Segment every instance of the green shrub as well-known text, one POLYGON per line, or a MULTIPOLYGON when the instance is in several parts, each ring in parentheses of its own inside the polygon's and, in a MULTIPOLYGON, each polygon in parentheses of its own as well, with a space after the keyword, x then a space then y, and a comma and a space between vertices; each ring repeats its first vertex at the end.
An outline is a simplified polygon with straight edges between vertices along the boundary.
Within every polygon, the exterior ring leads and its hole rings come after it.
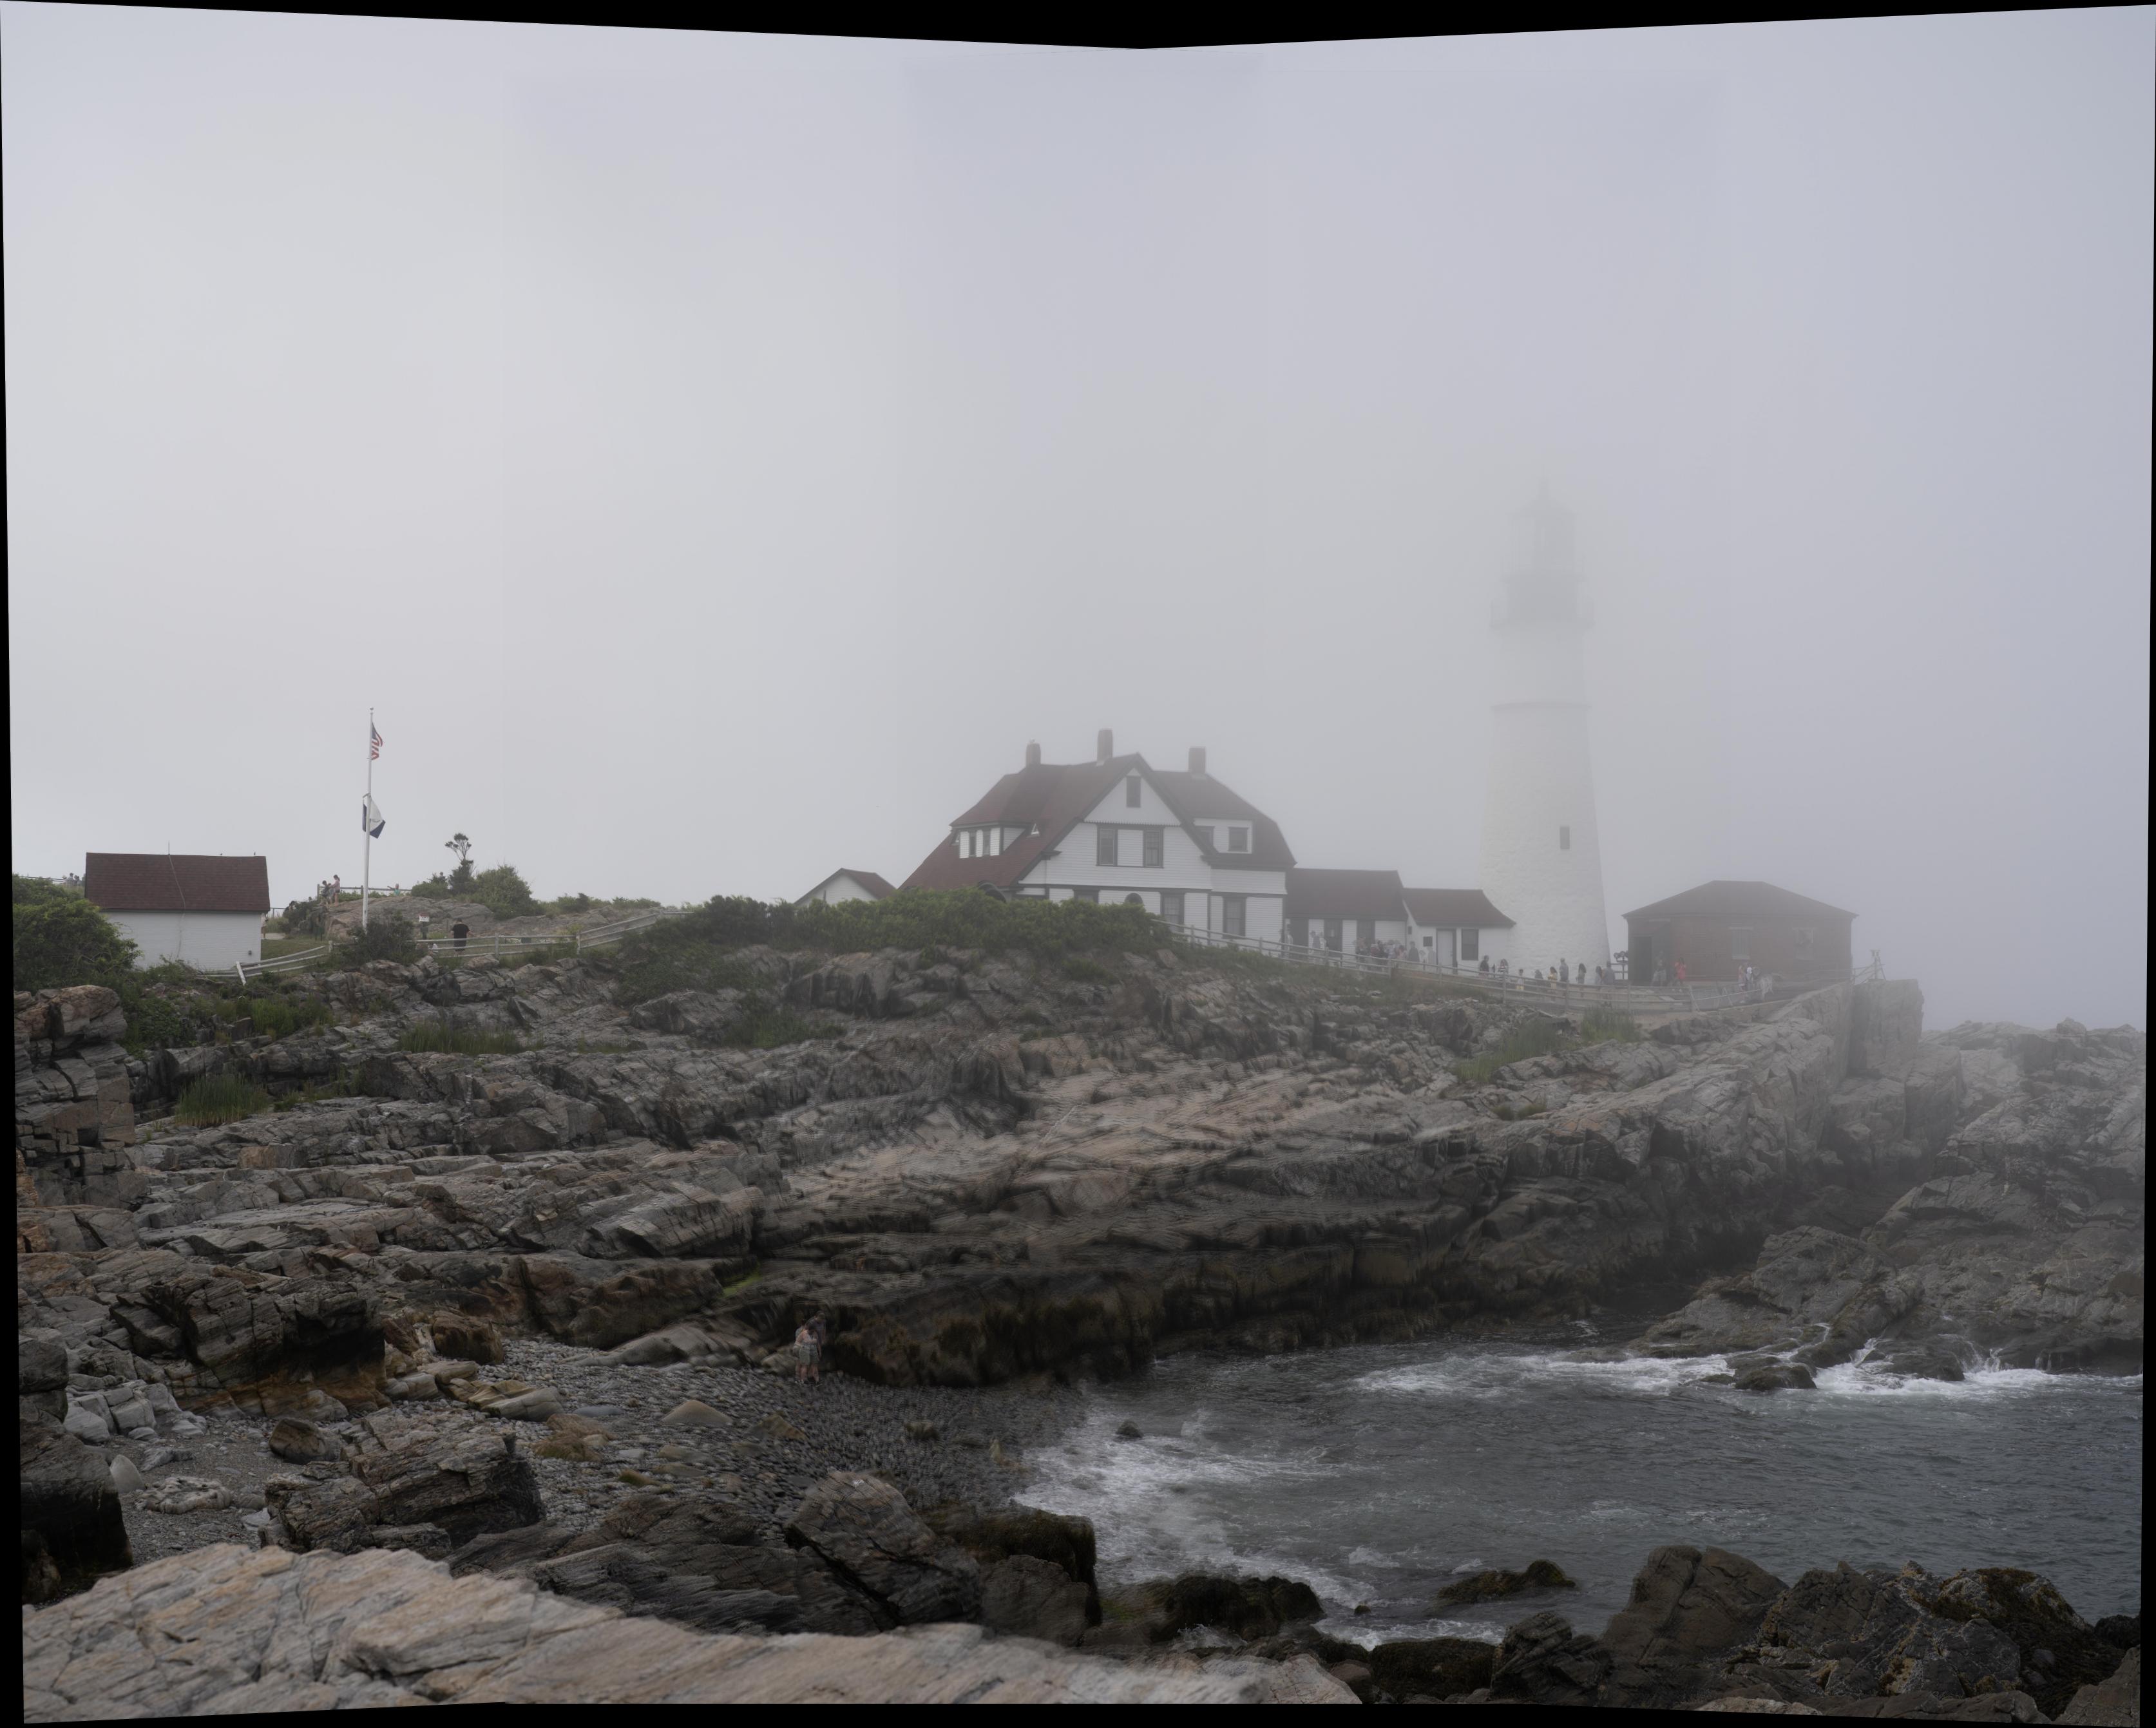
POLYGON ((295 1002, 276 997, 257 997, 240 1004, 257 1035, 280 1038, 332 1023, 333 1014, 328 1006, 316 999, 303 997, 295 1002))
POLYGON ((445 1018, 420 1022, 408 1028, 399 1038, 398 1049, 408 1052, 475 1055, 516 1054, 525 1049, 521 1041, 512 1033, 457 1027, 445 1018))
POLYGON ((1606 1007, 1595 1007, 1589 1009, 1583 1016, 1581 1024, 1582 1041, 1589 1044, 1608 1041, 1639 1042, 1643 1035, 1636 1021, 1629 1013, 1606 1007))
POLYGON ((163 994, 151 994, 130 979, 118 987, 127 1022, 121 1041, 129 1052, 138 1056, 153 1049, 192 1047, 203 1041, 205 1028, 193 1006, 186 998, 176 999, 163 994))
POLYGON ((203 1077, 190 1083, 182 1092, 172 1112, 176 1120, 187 1126, 215 1126, 239 1120, 270 1108, 272 1102, 265 1090, 240 1075, 228 1073, 203 1077))
POLYGON ((1494 1051, 1461 1062, 1455 1071, 1459 1079, 1470 1084, 1485 1084, 1500 1068, 1534 1057, 1551 1054, 1565 1048, 1571 1040, 1563 1022, 1537 1018, 1524 1021, 1509 1031, 1494 1051))
POLYGON ((581 914, 590 910, 594 903, 593 897, 584 892, 563 896, 546 903, 542 910, 557 914, 581 914))
POLYGON ((1159 923, 1137 907, 1032 899, 1004 900, 977 890, 947 892, 907 890, 883 900, 797 906, 736 896, 717 896, 700 908, 630 935, 622 944, 620 1000, 634 1002, 683 988, 747 987, 742 970, 729 962, 731 951, 757 944, 789 951, 853 952, 878 949, 988 951, 1061 961, 1065 956, 1151 951, 1164 940, 1159 923))
POLYGON ((357 931, 337 951, 338 963, 348 968, 385 960, 408 964, 417 959, 418 951, 412 925, 400 912, 372 916, 366 929, 357 931))
POLYGON ((136 945, 116 929, 99 909, 81 896, 55 892, 51 897, 24 899, 21 885, 26 879, 17 877, 17 897, 13 905, 13 988, 21 992, 91 983, 115 986, 132 972, 138 952, 136 945))
POLYGON ((486 905, 497 920, 504 920, 535 915, 543 910, 519 872, 511 865, 505 864, 477 873, 472 882, 470 897, 486 905))
POLYGON ((413 885, 408 891, 414 897, 445 900, 451 897, 451 890, 448 877, 439 872, 432 877, 413 885))
POLYGON ((326 934, 326 907, 320 900, 303 901, 295 900, 288 904, 281 920, 285 935, 294 936, 311 935, 319 936, 326 934))
POLYGON ((13 874, 13 900, 17 905, 44 904, 82 897, 80 886, 64 884, 41 878, 13 874))

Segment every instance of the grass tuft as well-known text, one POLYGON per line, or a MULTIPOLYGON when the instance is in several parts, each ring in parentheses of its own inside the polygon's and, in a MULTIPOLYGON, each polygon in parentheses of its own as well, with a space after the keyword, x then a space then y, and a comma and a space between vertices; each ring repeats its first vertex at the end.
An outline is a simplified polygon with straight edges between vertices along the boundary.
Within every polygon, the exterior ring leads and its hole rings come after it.
POLYGON ((191 1126, 217 1126, 237 1121, 270 1108, 272 1101, 265 1090, 244 1078, 230 1073, 198 1078, 184 1087, 172 1112, 175 1120, 191 1126))
POLYGON ((444 1018, 418 1023, 408 1028, 399 1038, 398 1048, 405 1052, 472 1055, 519 1054, 526 1047, 514 1033, 485 1031, 458 1027, 444 1018))
POLYGON ((1630 1043, 1640 1041, 1643 1034, 1635 1019, 1628 1013, 1604 1006, 1589 1008, 1581 1019, 1581 1034, 1583 1042, 1589 1044, 1612 1041, 1630 1043))

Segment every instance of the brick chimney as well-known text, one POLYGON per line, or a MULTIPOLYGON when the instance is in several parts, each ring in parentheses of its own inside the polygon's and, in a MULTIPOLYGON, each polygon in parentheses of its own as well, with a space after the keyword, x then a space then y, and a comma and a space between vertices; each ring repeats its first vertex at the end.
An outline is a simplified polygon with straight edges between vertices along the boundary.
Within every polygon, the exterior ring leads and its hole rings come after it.
POLYGON ((1105 728, 1099 731, 1096 745, 1096 762, 1106 763, 1114 756, 1112 730, 1105 728))
POLYGON ((1192 775, 1202 777, 1206 773, 1206 749, 1203 746, 1191 746, 1188 752, 1188 771, 1192 775))
POLYGON ((1029 768, 1040 766, 1041 762, 1041 746, 1036 741, 1029 741, 1025 750, 1025 766, 1029 768))

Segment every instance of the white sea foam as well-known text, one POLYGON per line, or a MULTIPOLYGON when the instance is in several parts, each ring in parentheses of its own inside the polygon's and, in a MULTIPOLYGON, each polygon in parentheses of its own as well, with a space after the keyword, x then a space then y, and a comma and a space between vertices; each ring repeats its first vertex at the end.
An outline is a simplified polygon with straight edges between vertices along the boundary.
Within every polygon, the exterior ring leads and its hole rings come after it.
POLYGON ((1662 1397, 1729 1369, 1726 1357, 1669 1358, 1631 1356, 1614 1360, 1589 1360, 1556 1354, 1461 1355, 1366 1374, 1353 1382, 1359 1391, 1487 1401, 1517 1397, 1524 1387, 1568 1382, 1613 1392, 1662 1397))

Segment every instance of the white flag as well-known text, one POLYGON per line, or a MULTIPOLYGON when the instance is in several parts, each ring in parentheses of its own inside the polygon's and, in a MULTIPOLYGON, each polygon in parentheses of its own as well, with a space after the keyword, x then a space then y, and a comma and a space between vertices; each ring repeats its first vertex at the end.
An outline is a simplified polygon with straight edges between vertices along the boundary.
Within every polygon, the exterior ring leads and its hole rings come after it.
POLYGON ((364 798, 362 813, 362 826, 365 832, 370 838, 379 838, 386 823, 382 816, 370 793, 364 798))

